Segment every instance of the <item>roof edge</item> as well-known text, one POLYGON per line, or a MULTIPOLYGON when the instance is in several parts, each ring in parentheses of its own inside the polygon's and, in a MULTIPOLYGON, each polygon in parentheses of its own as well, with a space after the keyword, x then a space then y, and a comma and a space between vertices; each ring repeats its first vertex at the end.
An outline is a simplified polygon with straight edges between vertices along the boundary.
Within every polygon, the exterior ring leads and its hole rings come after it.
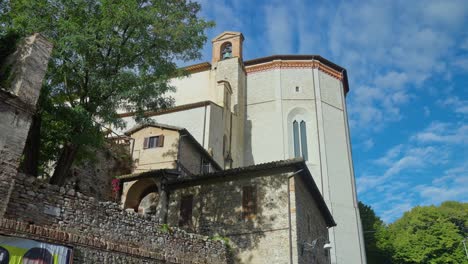
POLYGON ((259 64, 270 62, 276 60, 316 60, 333 69, 337 71, 342 73, 343 77, 343 83, 344 87, 345 95, 349 92, 349 86, 347 74, 347 70, 345 68, 338 65, 330 61, 319 55, 274 55, 270 56, 262 57, 250 60, 244 61, 244 66, 246 67, 254 65, 259 64))

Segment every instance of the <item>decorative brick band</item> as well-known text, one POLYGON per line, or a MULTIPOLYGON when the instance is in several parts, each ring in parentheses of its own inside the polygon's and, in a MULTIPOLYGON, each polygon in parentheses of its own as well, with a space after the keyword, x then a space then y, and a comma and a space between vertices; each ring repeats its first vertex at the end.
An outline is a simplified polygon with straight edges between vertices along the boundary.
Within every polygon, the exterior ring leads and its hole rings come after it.
POLYGON ((343 76, 341 72, 335 70, 319 61, 315 60, 303 61, 275 60, 270 62, 248 66, 247 65, 246 70, 247 74, 251 74, 255 73, 262 72, 274 69, 305 69, 309 68, 314 69, 318 69, 327 74, 341 81, 343 80, 343 76))
POLYGON ((63 244, 69 246, 81 246, 90 247, 96 249, 116 252, 134 256, 159 260, 164 260, 166 259, 162 254, 140 248, 132 247, 118 243, 113 242, 100 238, 90 236, 74 234, 56 229, 30 224, 27 223, 3 218, 4 219, 0 219, 0 234, 15 236, 22 235, 27 238, 43 240, 42 241, 59 244, 63 244))

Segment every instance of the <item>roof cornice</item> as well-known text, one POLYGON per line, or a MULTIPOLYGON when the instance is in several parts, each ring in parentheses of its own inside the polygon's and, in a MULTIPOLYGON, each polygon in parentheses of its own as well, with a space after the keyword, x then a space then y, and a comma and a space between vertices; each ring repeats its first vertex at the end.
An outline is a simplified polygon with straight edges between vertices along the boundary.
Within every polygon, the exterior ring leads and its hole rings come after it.
POLYGON ((245 61, 244 60, 244 65, 246 69, 247 73, 250 73, 263 71, 278 68, 317 68, 327 74, 333 77, 342 81, 344 89, 345 96, 349 90, 348 78, 346 69, 324 58, 319 55, 274 55, 272 56, 263 57, 245 61))

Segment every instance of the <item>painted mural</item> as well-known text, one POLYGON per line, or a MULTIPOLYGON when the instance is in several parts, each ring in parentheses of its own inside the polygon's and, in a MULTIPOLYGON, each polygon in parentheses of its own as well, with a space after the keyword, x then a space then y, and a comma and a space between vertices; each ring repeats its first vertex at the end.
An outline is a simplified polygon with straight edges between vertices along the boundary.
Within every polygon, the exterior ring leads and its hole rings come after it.
POLYGON ((0 236, 0 264, 72 264, 72 249, 68 247, 32 240, 20 238, 5 236, 0 236))

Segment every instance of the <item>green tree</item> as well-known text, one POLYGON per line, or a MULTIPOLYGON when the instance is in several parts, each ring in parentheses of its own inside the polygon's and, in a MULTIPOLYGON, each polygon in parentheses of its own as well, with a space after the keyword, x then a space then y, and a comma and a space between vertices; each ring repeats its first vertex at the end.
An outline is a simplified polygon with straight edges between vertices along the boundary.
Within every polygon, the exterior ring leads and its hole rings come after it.
POLYGON ((172 89, 168 84, 169 78, 183 74, 176 66, 174 61, 179 60, 183 61, 192 60, 200 56, 199 51, 207 39, 203 31, 214 24, 199 17, 200 4, 184 0, 167 1, 161 0, 17 0, 9 2, 3 2, 0 15, 11 29, 23 36, 36 32, 42 33, 55 45, 47 74, 40 105, 40 133, 35 133, 36 137, 41 136, 42 161, 55 155, 57 164, 50 183, 63 184, 70 167, 79 153, 86 153, 87 147, 99 145, 102 141, 102 130, 99 124, 122 126, 122 121, 118 115, 117 109, 135 112, 138 120, 143 120, 145 110, 157 110, 171 105, 173 100, 163 95, 172 89))
POLYGON ((393 259, 394 263, 429 263, 434 264, 447 263, 468 263, 461 242, 467 235, 468 207, 468 203, 450 202, 446 202, 439 206, 419 206, 404 214, 402 218, 389 225, 389 240, 393 248, 393 259))
POLYGON ((391 263, 391 247, 386 243, 388 235, 387 233, 386 226, 382 220, 375 213, 373 209, 369 206, 359 202, 358 205, 363 228, 365 245, 367 261, 368 264, 378 264, 391 263))

